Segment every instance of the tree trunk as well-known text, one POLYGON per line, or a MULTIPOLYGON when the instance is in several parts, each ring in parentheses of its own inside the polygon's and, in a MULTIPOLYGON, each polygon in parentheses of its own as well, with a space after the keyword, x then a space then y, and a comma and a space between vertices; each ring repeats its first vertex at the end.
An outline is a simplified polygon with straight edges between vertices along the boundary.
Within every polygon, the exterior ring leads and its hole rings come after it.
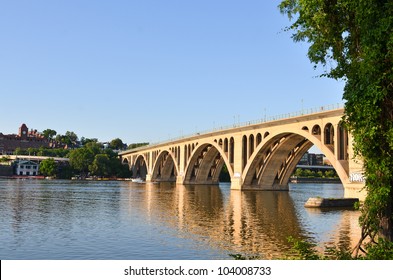
POLYGON ((393 192, 392 190, 393 186, 393 182, 391 182, 391 187, 390 191, 389 200, 383 214, 383 216, 380 221, 380 225, 379 236, 385 240, 393 242, 393 192))

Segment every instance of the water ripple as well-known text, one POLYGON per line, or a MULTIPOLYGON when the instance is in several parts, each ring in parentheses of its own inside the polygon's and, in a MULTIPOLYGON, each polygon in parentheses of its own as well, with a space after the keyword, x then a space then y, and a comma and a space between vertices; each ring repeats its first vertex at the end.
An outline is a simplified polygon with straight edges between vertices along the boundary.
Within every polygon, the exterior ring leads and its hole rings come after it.
POLYGON ((320 244, 338 243, 342 246, 350 246, 360 233, 357 224, 358 213, 354 211, 313 211, 305 209, 303 205, 309 196, 342 196, 342 185, 292 185, 290 192, 231 192, 229 185, 211 186, 179 186, 168 184, 136 184, 129 182, 89 182, 0 180, 0 259, 228 259, 230 253, 241 253, 245 255, 258 255, 265 259, 279 258, 286 254, 290 246, 287 240, 288 236, 308 238, 320 244))

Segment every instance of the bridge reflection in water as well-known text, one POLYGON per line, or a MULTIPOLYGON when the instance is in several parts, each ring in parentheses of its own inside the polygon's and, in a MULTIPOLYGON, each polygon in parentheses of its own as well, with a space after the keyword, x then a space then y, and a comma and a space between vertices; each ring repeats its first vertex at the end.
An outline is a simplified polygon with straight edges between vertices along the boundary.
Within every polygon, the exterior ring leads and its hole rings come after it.
POLYGON ((303 237, 322 245, 326 243, 338 244, 347 247, 353 247, 359 236, 359 229, 357 225, 358 211, 329 211, 309 210, 304 208, 304 203, 310 196, 333 197, 341 197, 344 190, 342 185, 327 184, 317 185, 290 185, 289 192, 281 191, 243 191, 231 190, 229 185, 177 185, 168 183, 152 184, 140 184, 116 181, 111 182, 39 180, 0 180, 0 217, 1 223, 0 246, 0 259, 7 259, 165 259, 230 259, 229 254, 258 255, 266 259, 277 259, 288 253, 290 246, 287 241, 288 236, 303 237))
POLYGON ((230 190, 230 185, 213 186, 209 185, 176 185, 168 183, 153 184, 148 183, 138 187, 141 191, 128 193, 127 207, 129 211, 142 211, 146 218, 146 223, 164 225, 170 229, 178 237, 195 241, 202 246, 210 246, 219 250, 247 255, 258 255, 265 259, 273 259, 280 258, 288 254, 291 246, 286 239, 290 236, 297 238, 306 238, 319 244, 321 248, 328 244, 338 244, 342 247, 351 248, 357 242, 360 233, 357 225, 358 215, 357 211, 331 211, 307 210, 303 208, 304 200, 311 194, 304 189, 304 195, 300 193, 267 191, 266 192, 250 191, 243 192, 230 190))

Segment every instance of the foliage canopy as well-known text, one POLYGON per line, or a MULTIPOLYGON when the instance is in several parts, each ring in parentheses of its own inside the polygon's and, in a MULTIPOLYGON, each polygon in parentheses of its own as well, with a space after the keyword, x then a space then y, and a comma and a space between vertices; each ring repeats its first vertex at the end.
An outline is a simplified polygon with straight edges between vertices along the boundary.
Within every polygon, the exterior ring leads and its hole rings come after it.
POLYGON ((293 32, 292 38, 295 42, 304 41, 309 43, 308 57, 315 66, 320 65, 324 66, 324 76, 336 79, 342 79, 346 82, 343 97, 346 101, 344 120, 353 137, 355 152, 362 157, 364 164, 364 170, 366 181, 367 197, 364 204, 360 221, 362 226, 362 238, 357 249, 362 249, 360 244, 366 237, 370 237, 372 242, 378 243, 377 235, 387 241, 393 241, 393 194, 392 190, 393 182, 393 1, 389 0, 283 0, 279 7, 282 13, 286 14, 292 20, 292 24, 287 29, 293 32))
POLYGON ((39 172, 44 176, 55 176, 57 171, 57 165, 54 159, 53 158, 49 158, 42 161, 39 168, 39 172))

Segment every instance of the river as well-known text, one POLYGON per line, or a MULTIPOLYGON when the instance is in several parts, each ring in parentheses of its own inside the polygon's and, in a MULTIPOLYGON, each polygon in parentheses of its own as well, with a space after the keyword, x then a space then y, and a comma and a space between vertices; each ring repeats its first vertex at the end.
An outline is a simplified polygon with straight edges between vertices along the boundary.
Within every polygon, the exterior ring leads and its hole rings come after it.
POLYGON ((231 259, 230 254, 241 254, 247 256, 258 256, 264 259, 277 259, 287 255, 291 246, 287 240, 288 236, 307 239, 318 244, 321 248, 326 245, 337 244, 343 247, 352 247, 359 237, 358 212, 347 210, 334 210, 324 211, 304 208, 304 204, 310 196, 333 197, 343 197, 343 187, 339 184, 292 184, 289 192, 230 191, 230 184, 189 186, 177 185, 167 183, 155 184, 139 184, 126 181, 72 181, 50 180, 0 180, 0 259, 56 259, 65 260, 72 259, 139 260, 178 259, 182 260, 217 259, 231 259))

